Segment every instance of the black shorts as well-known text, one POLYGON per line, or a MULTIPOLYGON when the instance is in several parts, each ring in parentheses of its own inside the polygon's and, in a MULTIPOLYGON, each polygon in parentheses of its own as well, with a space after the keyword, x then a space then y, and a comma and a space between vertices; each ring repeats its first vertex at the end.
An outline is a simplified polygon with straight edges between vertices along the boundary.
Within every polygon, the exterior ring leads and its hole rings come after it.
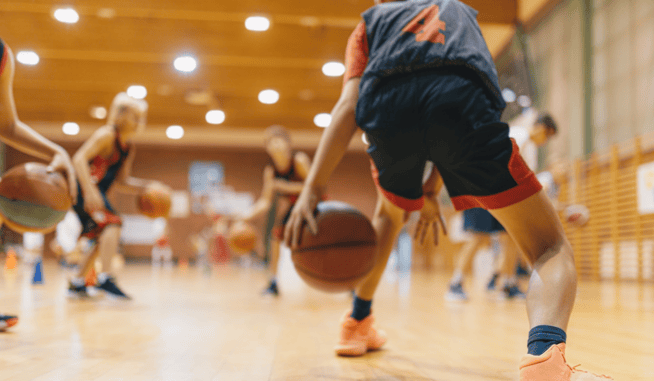
POLYGON ((504 232, 505 230, 503 226, 486 210, 479 208, 474 208, 463 211, 464 221, 464 230, 471 232, 492 234, 490 233, 504 232))
POLYGON ((104 202, 105 208, 102 218, 98 218, 94 219, 84 208, 84 200, 82 190, 78 182, 78 193, 76 203, 73 207, 74 210, 78 216, 82 226, 82 235, 94 240, 99 236, 106 226, 111 225, 122 225, 122 219, 117 214, 108 200, 105 192, 100 192, 104 202))
POLYGON ((518 147, 508 135, 509 131, 508 125, 500 121, 501 113, 493 104, 483 85, 469 76, 447 71, 430 71, 385 81, 371 99, 360 99, 357 109, 357 122, 367 135, 374 179, 381 192, 394 204, 406 210, 418 210, 422 208, 422 180, 426 161, 431 160, 437 167, 457 211, 473 208, 496 209, 512 205, 525 199, 538 192, 542 187, 519 153, 518 147))

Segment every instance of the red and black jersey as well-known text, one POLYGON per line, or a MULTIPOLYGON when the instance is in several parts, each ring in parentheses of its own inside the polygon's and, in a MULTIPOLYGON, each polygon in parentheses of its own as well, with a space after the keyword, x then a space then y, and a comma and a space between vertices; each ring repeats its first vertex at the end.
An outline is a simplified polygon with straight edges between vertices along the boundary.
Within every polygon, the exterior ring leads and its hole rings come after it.
MULTIPOLYGON (((279 171, 272 161, 270 164, 274 171, 274 175, 275 179, 280 179, 285 180, 291 182, 299 182, 303 183, 305 179, 299 176, 296 170, 295 165, 295 157, 296 153, 293 151, 292 155, 290 167, 287 172, 283 173, 279 171)), ((292 194, 288 195, 282 195, 287 197, 292 205, 297 201, 299 195, 292 194)))
POLYGON ((345 81, 357 77, 361 77, 360 93, 359 98, 365 102, 375 93, 378 86, 389 78, 405 76, 423 71, 445 68, 454 68, 468 71, 478 78, 488 92, 496 108, 503 109, 506 105, 501 95, 497 73, 493 60, 476 19, 477 11, 456 0, 412 0, 414 1, 384 3, 371 8, 363 14, 363 20, 351 35, 346 52, 346 68, 345 81))
POLYGON ((129 153, 129 148, 121 143, 119 137, 119 133, 116 129, 115 148, 109 158, 104 157, 100 155, 96 156, 90 163, 91 177, 96 183, 99 189, 102 193, 106 193, 109 189, 117 177, 129 153))

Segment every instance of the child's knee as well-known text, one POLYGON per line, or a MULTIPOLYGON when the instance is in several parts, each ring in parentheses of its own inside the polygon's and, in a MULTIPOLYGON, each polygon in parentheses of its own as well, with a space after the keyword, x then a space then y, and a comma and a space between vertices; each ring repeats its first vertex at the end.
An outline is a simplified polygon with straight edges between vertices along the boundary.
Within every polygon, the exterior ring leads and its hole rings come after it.
POLYGON ((563 235, 559 239, 548 242, 545 242, 533 248, 531 253, 527 253, 533 265, 536 266, 540 265, 555 257, 563 263, 567 263, 570 268, 574 269, 574 257, 571 245, 563 235))

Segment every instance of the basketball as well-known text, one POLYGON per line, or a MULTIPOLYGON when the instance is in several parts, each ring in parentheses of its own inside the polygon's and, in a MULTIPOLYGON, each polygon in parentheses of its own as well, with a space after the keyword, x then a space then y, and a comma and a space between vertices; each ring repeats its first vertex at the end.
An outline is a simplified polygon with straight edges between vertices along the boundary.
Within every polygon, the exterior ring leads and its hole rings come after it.
POLYGON ((590 215, 588 209, 583 205, 571 205, 566 208, 564 212, 564 217, 566 221, 573 226, 582 227, 588 223, 590 215))
POLYGON ((250 224, 243 222, 236 222, 230 229, 228 235, 228 241, 231 248, 238 254, 244 254, 252 251, 254 248, 257 241, 257 236, 255 230, 250 224))
POLYGON ((147 186, 145 190, 138 198, 138 208, 141 213, 146 216, 152 218, 168 217, 171 206, 171 194, 167 187, 161 184, 155 183, 147 186))
POLYGON ((36 163, 26 163, 12 168, 0 179, 0 212, 7 227, 19 233, 33 232, 40 233, 47 233, 55 230, 57 224, 64 218, 72 203, 69 193, 66 178, 60 173, 56 172, 48 173, 46 164, 36 163))
POLYGON ((301 235, 299 247, 292 251, 292 260, 299 275, 306 283, 315 288, 327 292, 346 292, 354 289, 368 274, 372 269, 375 263, 377 248, 376 234, 368 218, 352 206, 341 202, 330 201, 319 203, 317 207, 316 220, 318 227, 318 234, 314 236, 308 227, 304 227, 301 235))

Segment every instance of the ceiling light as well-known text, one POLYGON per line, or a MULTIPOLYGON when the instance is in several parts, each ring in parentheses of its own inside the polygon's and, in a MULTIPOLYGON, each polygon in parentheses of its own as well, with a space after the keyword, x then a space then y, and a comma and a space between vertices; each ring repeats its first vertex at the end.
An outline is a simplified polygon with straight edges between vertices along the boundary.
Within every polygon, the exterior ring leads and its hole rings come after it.
POLYGON ((323 65, 322 69, 323 73, 327 76, 336 77, 343 75, 345 72, 345 67, 342 63, 338 62, 330 62, 323 65))
POLYGON ((39 55, 32 51, 19 51, 16 56, 16 60, 21 63, 25 65, 34 65, 38 64, 40 60, 39 55))
POLYGON ((108 19, 114 18, 116 16, 116 12, 114 9, 110 8, 99 8, 97 12, 97 16, 101 18, 108 19))
POLYGON ((246 18, 245 25, 246 29, 253 31, 264 31, 268 30, 270 26, 270 22, 268 18, 259 16, 255 16, 246 18))
POLYGON ((178 125, 171 125, 173 126, 169 126, 166 130, 166 136, 171 139, 176 140, 181 139, 184 135, 184 128, 178 125))
POLYGON ((505 102, 510 103, 514 102, 516 100, 516 96, 515 92, 508 88, 505 88, 502 92, 502 96, 505 101, 505 102))
POLYGON ((325 128, 329 126, 332 118, 330 114, 324 113, 323 113, 316 115, 314 118, 314 122, 316 126, 323 128, 325 128))
POLYGON ((78 134, 80 130, 80 126, 76 123, 72 122, 65 122, 62 128, 63 133, 67 135, 76 135, 78 134))
POLYGON ((526 95, 520 95, 517 99, 518 104, 522 107, 525 108, 527 108, 531 106, 531 99, 526 95))
POLYGON ((63 23, 68 23, 70 24, 77 23, 79 19, 78 13, 72 8, 60 8, 55 10, 54 14, 54 18, 59 21, 63 23))
POLYGON ((99 106, 92 106, 90 110, 90 114, 92 118, 101 120, 106 118, 107 114, 107 110, 105 107, 99 106))
POLYGON ((174 60, 174 65, 175 69, 181 72, 189 73, 194 71, 197 67, 197 63, 196 59, 190 56, 180 56, 174 60))
POLYGON ((362 135, 362 141, 365 145, 369 145, 368 138, 367 140, 367 136, 364 132, 362 135))
POLYGON ((147 95, 147 90, 144 86, 138 85, 131 85, 127 90, 127 95, 133 98, 138 99, 144 99, 147 95))
POLYGON ((207 122, 207 123, 216 125, 219 124, 223 123, 225 120, 225 114, 223 111, 219 110, 211 110, 206 113, 205 118, 207 122))
POLYGON ((258 98, 261 103, 268 104, 272 104, 276 103, 279 99, 279 94, 277 91, 273 90, 264 90, 259 93, 259 94, 258 98))

